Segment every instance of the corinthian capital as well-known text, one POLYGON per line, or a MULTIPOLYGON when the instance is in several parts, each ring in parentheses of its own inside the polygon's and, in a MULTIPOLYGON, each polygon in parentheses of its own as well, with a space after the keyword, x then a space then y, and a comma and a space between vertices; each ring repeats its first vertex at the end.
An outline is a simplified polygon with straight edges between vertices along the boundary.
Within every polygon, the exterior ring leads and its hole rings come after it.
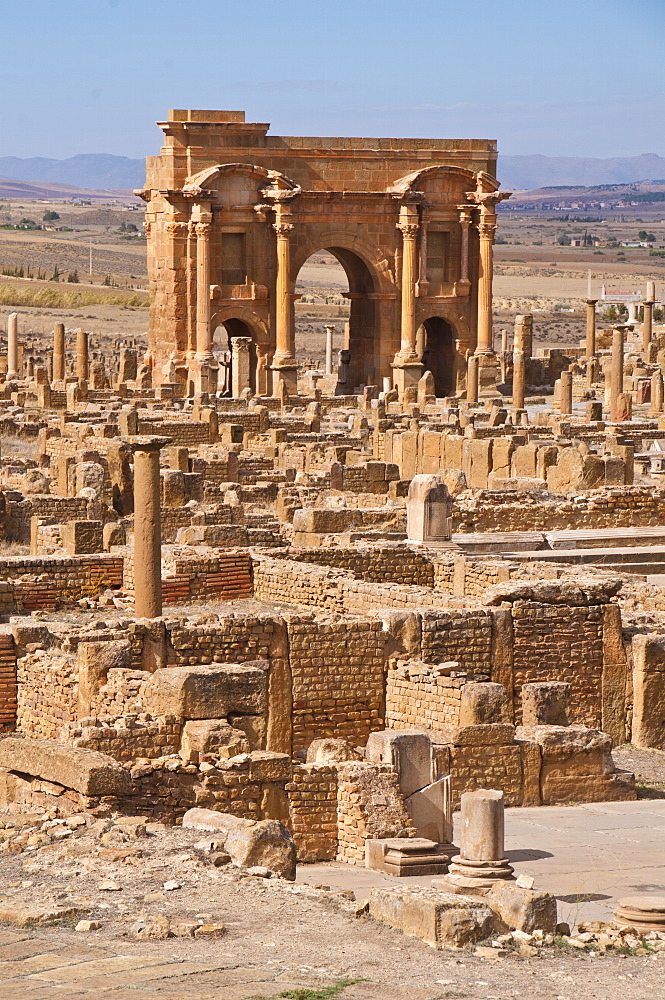
POLYGON ((167 235, 173 238, 178 238, 186 235, 188 227, 188 223, 184 222, 173 221, 165 224, 165 231, 167 235))
POLYGON ((294 227, 292 223, 282 220, 278 220, 273 224, 273 228, 279 238, 287 239, 294 227))
POLYGON ((481 239, 493 241, 497 228, 496 217, 492 217, 488 219, 482 219, 478 224, 478 231, 481 239))
POLYGON ((211 222, 196 222, 195 225, 195 230, 197 238, 208 238, 210 234, 211 228, 211 222))
POLYGON ((401 232, 404 240, 415 240, 417 237, 419 226, 417 222, 411 221, 406 222, 398 222, 396 225, 401 232))

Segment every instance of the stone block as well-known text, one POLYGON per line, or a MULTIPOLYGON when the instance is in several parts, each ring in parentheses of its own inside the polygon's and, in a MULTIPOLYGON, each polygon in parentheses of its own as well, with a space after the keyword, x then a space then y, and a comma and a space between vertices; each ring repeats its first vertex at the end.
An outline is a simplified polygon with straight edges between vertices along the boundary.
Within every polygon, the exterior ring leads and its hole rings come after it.
POLYGON ((557 902, 555 897, 544 891, 522 888, 514 882, 500 881, 487 891, 484 900, 510 930, 518 930, 531 934, 538 929, 546 933, 555 934, 557 921, 557 902))
POLYGON ((426 733, 416 730, 389 730, 370 734, 365 751, 366 760, 375 763, 389 763, 398 771, 400 790, 403 796, 408 796, 430 784, 434 776, 432 772, 432 754, 430 737, 426 733))
POLYGON ((225 664, 187 667, 167 667, 156 670, 147 682, 144 696, 147 707, 155 715, 171 715, 188 720, 205 720, 227 717, 231 711, 255 715, 264 713, 267 706, 267 667, 225 664))
POLYGON ((286 879, 294 880, 296 872, 296 846, 288 829, 278 820, 262 820, 255 822, 212 810, 195 808, 187 811, 183 818, 183 828, 216 833, 223 842, 224 849, 230 856, 233 863, 246 868, 262 866, 286 879))
POLYGON ((438 949, 448 946, 463 947, 489 937, 496 930, 498 921, 494 911, 479 899, 428 888, 375 888, 370 891, 369 914, 375 919, 401 931, 407 935, 419 938, 438 949))
POLYGON ((307 750, 306 762, 309 764, 326 764, 339 762, 356 760, 357 756, 350 744, 345 739, 324 738, 313 740, 307 750))
POLYGON ((91 520, 69 521, 61 527, 64 551, 70 555, 98 553, 104 551, 103 538, 103 526, 101 521, 91 520))
POLYGON ((105 754, 90 750, 64 746, 51 740, 9 737, 0 738, 0 767, 23 774, 41 778, 90 797, 126 795, 131 789, 131 780, 128 772, 112 759, 105 754))
POLYGON ((250 748, 248 740, 243 732, 230 726, 226 721, 219 719, 205 719, 203 720, 191 720, 185 723, 182 734, 180 753, 184 760, 198 762, 198 754, 216 754, 224 758, 228 758, 237 754, 249 752, 250 748))
POLYGON ((413 823, 418 837, 426 838, 437 843, 446 844, 451 843, 453 834, 452 820, 451 780, 449 775, 445 775, 434 782, 405 798, 405 804, 413 823))
POLYGON ((488 682, 472 682, 464 685, 461 692, 460 714, 459 721, 461 727, 468 726, 475 726, 494 723, 508 722, 510 718, 506 688, 500 684, 488 682))
POLYGON ((569 710, 572 690, 570 683, 558 681, 528 683, 523 685, 521 690, 522 700, 522 717, 523 725, 528 726, 548 725, 567 726, 569 719, 569 710))

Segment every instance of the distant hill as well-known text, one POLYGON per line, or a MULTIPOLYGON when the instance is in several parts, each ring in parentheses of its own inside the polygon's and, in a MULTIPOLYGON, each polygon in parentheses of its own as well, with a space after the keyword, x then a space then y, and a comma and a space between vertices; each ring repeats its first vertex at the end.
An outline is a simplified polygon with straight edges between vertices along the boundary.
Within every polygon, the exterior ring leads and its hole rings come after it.
POLYGON ((646 180, 665 179, 665 158, 654 154, 644 154, 632 157, 617 157, 608 159, 573 157, 551 157, 539 155, 505 156, 500 154, 498 162, 498 177, 504 188, 528 190, 552 186, 593 186, 601 184, 623 184, 646 180))
MULTIPOLYGON (((529 190, 554 185, 559 186, 628 183, 644 180, 665 178, 665 158, 654 154, 643 154, 638 156, 609 158, 553 157, 539 155, 499 156, 498 174, 504 188, 529 190)), ((111 154, 81 154, 67 159, 0 157, 0 177, 27 182, 66 184, 85 189, 128 190, 142 187, 145 180, 145 161, 111 154)))
POLYGON ((124 190, 142 187, 145 181, 145 160, 107 154, 80 154, 64 160, 51 159, 39 157, 25 159, 9 156, 0 158, 0 177, 21 181, 45 183, 67 184, 78 188, 124 190))
POLYGON ((138 202, 129 189, 89 189, 62 183, 29 182, 0 178, 0 199, 15 201, 52 200, 67 200, 76 199, 88 201, 111 200, 121 200, 125 202, 138 202))

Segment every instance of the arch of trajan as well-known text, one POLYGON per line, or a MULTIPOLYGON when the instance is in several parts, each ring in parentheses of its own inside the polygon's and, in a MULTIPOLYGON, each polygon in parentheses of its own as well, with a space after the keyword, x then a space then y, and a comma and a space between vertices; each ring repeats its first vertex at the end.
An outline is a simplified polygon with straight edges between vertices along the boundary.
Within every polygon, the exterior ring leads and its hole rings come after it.
POLYGON ((148 159, 146 186, 139 194, 147 203, 146 224, 151 291, 149 358, 155 383, 185 382, 190 393, 216 390, 217 366, 212 350, 214 329, 223 324, 231 335, 252 338, 252 383, 259 394, 296 392, 295 319, 295 283, 301 266, 315 251, 328 250, 339 260, 349 280, 348 385, 379 384, 388 375, 399 389, 415 384, 426 366, 433 372, 439 396, 458 389, 468 351, 476 351, 481 367, 492 363, 491 295, 493 242, 496 226, 496 203, 508 195, 497 190, 495 141, 472 140, 280 137, 268 135, 268 124, 247 123, 243 112, 174 110, 161 125, 166 141, 159 156, 148 159))

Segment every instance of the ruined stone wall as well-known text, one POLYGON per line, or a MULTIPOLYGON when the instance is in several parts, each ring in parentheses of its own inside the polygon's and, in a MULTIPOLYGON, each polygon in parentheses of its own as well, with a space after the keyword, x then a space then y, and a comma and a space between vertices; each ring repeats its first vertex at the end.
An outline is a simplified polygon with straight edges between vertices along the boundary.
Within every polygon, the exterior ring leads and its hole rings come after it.
POLYGON ((461 690, 464 684, 476 678, 452 666, 425 664, 419 661, 391 663, 388 671, 386 685, 386 728, 397 729, 413 728, 430 731, 445 725, 458 725, 461 699, 461 690))
POLYGON ((424 662, 433 664, 449 661, 457 661, 461 670, 474 675, 476 679, 489 676, 491 672, 493 623, 492 613, 487 609, 473 610, 454 609, 422 612, 422 632, 420 657, 424 662))
POLYGON ((17 670, 16 655, 12 633, 0 630, 0 731, 7 730, 13 730, 15 726, 17 707, 17 670))
POLYGON ((78 725, 63 727, 58 738, 65 743, 70 743, 75 747, 94 750, 108 755, 121 762, 133 761, 137 758, 152 759, 177 753, 180 747, 182 724, 176 717, 168 716, 155 719, 148 717, 138 718, 130 715, 117 718, 92 718, 80 721, 78 725))
POLYGON ((595 728, 602 727, 603 618, 602 606, 574 607, 568 605, 521 602, 514 605, 512 611, 513 637, 513 677, 516 721, 521 720, 521 689, 523 684, 554 679, 569 682, 572 688, 571 721, 595 728))
POLYGON ((348 570, 360 579, 369 582, 390 582, 402 585, 414 585, 422 587, 431 587, 435 585, 435 574, 434 565, 421 553, 402 544, 378 544, 369 546, 358 545, 348 548, 303 548, 291 549, 284 553, 285 557, 308 563, 348 570))
POLYGON ((75 601, 98 594, 100 590, 120 587, 122 583, 122 557, 100 553, 91 555, 69 556, 19 556, 0 559, 0 612, 21 614, 44 609, 56 610, 63 601, 75 601))
POLYGON ((289 657, 293 699, 292 721, 293 731, 293 752, 307 748, 313 739, 330 737, 346 739, 354 745, 365 743, 370 733, 383 725, 384 682, 387 636, 380 621, 353 620, 348 618, 335 618, 329 621, 301 616, 297 620, 288 622, 289 657))
POLYGON ((6 506, 6 523, 8 537, 20 542, 30 543, 31 517, 35 516, 54 523, 63 524, 70 521, 86 519, 88 502, 84 498, 66 497, 51 495, 40 495, 34 494, 19 501, 8 499, 6 506))
POLYGON ((303 862, 334 860, 337 854, 337 801, 338 793, 337 770, 335 765, 307 765, 294 765, 292 781, 285 786, 289 797, 290 815, 290 827, 298 849, 298 861, 303 862))
POLYGON ((76 720, 78 695, 78 667, 73 656, 50 650, 37 649, 20 657, 17 662, 17 675, 18 691, 16 721, 16 731, 42 739, 56 739, 63 726, 76 720))

